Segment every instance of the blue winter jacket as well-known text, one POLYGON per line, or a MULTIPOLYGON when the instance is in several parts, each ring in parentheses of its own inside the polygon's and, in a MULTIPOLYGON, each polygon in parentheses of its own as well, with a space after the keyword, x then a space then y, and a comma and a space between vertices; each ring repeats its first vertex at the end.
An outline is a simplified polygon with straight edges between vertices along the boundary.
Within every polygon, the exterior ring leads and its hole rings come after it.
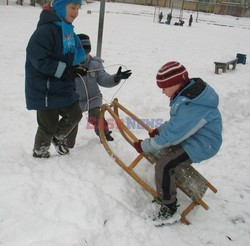
POLYGON ((119 82, 115 82, 114 80, 115 74, 113 75, 108 74, 104 69, 103 64, 103 60, 97 57, 95 57, 89 56, 84 65, 86 67, 88 67, 89 71, 86 76, 83 76, 83 80, 79 77, 78 76, 75 80, 76 86, 76 91, 79 96, 79 104, 83 112, 87 111, 96 107, 101 107, 102 103, 102 95, 100 91, 99 85, 108 88, 113 87, 119 84, 119 82))
POLYGON ((63 54, 62 32, 60 27, 54 24, 55 21, 60 21, 54 11, 43 10, 41 13, 37 28, 31 37, 28 44, 26 51, 25 78, 25 89, 27 109, 32 110, 32 109, 37 110, 62 108, 67 107, 73 104, 77 101, 77 95, 75 92, 75 87, 74 80, 63 80, 61 77, 66 67, 66 65, 71 66, 73 58, 73 54, 71 53, 64 55, 63 54))
POLYGON ((192 79, 187 86, 182 89, 174 99, 170 101, 170 121, 163 123, 158 129, 160 134, 152 138, 145 139, 142 143, 142 150, 145 152, 152 153, 170 146, 180 144, 194 163, 197 163, 210 158, 218 152, 222 142, 222 122, 221 115, 218 109, 219 98, 215 91, 206 83, 200 79, 192 79))

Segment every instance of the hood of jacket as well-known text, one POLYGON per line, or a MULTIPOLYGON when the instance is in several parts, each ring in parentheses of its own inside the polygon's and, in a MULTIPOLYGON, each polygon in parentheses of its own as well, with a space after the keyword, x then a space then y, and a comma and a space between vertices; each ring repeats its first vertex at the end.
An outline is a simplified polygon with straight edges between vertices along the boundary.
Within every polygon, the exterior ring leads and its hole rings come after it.
POLYGON ((217 108, 219 103, 219 99, 218 95, 214 90, 214 89, 201 79, 199 78, 194 78, 192 79, 191 79, 189 84, 183 88, 181 92, 178 95, 178 96, 171 101, 170 104, 171 105, 177 101, 178 101, 178 104, 193 102, 191 103, 207 107, 216 108, 217 108))
POLYGON ((39 21, 37 25, 37 28, 45 24, 57 22, 57 21, 61 21, 60 18, 59 18, 54 10, 43 10, 40 15, 40 17, 39 21))

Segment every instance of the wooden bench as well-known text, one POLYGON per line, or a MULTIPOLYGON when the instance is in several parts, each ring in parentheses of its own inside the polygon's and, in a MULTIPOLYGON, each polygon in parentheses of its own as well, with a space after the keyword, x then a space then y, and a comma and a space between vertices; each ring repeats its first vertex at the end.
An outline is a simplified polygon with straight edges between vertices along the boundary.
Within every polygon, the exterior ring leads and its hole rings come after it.
POLYGON ((228 68, 229 70, 229 66, 232 65, 232 69, 235 70, 236 68, 237 62, 237 58, 230 61, 226 62, 214 62, 215 66, 215 73, 218 74, 219 74, 219 69, 222 69, 222 72, 225 73, 228 68))

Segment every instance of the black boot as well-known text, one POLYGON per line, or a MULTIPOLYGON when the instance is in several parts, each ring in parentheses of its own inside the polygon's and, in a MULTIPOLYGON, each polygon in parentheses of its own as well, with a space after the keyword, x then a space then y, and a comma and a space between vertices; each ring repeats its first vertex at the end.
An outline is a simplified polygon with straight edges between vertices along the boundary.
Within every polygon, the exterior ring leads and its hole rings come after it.
POLYGON ((107 141, 113 141, 114 139, 111 135, 112 131, 108 131, 107 134, 105 131, 105 136, 107 141))
POLYGON ((161 219, 165 219, 165 220, 170 218, 176 213, 177 209, 177 202, 173 202, 175 203, 167 204, 162 204, 160 210, 158 214, 158 218, 161 219))
POLYGON ((55 137, 53 137, 51 143, 52 141, 52 143, 54 146, 56 150, 60 155, 64 155, 69 154, 69 149, 65 143, 63 142, 65 141, 61 141, 59 140, 55 137))
POLYGON ((49 150, 48 152, 49 147, 41 147, 39 150, 35 149, 33 149, 33 157, 38 158, 49 158, 50 156, 49 150))
POLYGON ((177 214, 179 213, 176 213, 178 207, 176 202, 175 202, 171 204, 162 204, 159 212, 153 216, 153 223, 156 227, 160 227, 168 224, 172 224, 180 220, 180 215, 177 214))

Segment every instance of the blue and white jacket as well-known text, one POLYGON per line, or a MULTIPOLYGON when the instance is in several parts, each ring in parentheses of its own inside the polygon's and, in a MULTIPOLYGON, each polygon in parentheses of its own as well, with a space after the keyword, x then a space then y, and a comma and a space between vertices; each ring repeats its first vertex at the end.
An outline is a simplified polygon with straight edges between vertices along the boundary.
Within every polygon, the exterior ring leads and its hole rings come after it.
POLYGON ((197 163, 210 158, 217 153, 222 143, 222 122, 221 115, 218 109, 219 97, 212 87, 211 87, 205 82, 198 78, 196 79, 191 79, 189 83, 180 91, 174 99, 170 100, 170 120, 164 123, 158 128, 159 134, 152 138, 148 138, 143 141, 141 145, 143 151, 147 153, 153 153, 159 150, 175 145, 180 144, 193 162, 197 163))

